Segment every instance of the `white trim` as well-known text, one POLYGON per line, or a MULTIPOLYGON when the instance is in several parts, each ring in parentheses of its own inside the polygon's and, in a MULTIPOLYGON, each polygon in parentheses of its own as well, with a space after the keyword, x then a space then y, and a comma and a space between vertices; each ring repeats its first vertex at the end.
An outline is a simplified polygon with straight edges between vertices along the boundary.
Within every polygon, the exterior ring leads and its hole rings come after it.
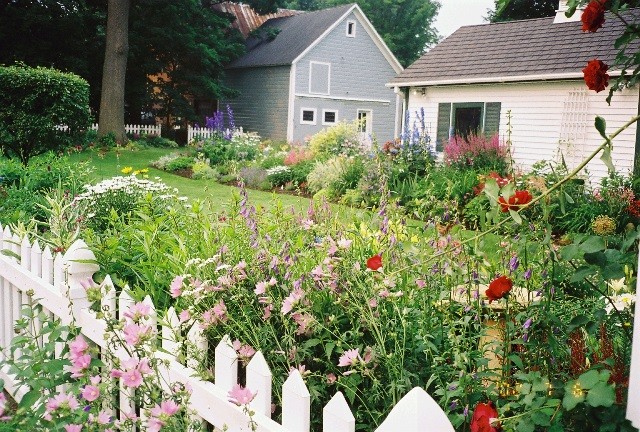
POLYGON ((315 108, 306 108, 302 107, 300 110, 300 124, 312 125, 316 125, 317 123, 317 109, 315 108), (304 113, 305 111, 309 111, 313 112, 313 121, 307 121, 303 119, 304 117, 304 113))
POLYGON ((365 112, 367 113, 366 120, 366 129, 364 132, 360 132, 368 135, 372 135, 373 131, 372 125, 373 117, 373 110, 371 109, 357 109, 356 112, 356 121, 360 121, 358 117, 361 112, 365 112))
MULTIPOLYGON (((408 87, 431 86, 443 85, 462 84, 466 84, 487 83, 487 84, 508 82, 565 80, 570 79, 583 79, 584 76, 582 72, 568 72, 570 73, 543 74, 520 76, 488 77, 460 78, 436 81, 391 82, 384 85, 388 87, 408 87)), ((620 75, 620 71, 607 72, 611 76, 616 76, 620 75)))
POLYGON ((401 96, 404 92, 400 91, 399 87, 394 87, 394 93, 396 97, 395 122, 394 120, 394 137, 398 137, 402 126, 399 124, 402 122, 402 118, 400 117, 401 113, 404 113, 404 96, 401 101, 401 96))
POLYGON ((311 60, 309 63, 309 83, 308 90, 310 94, 330 95, 331 83, 331 63, 311 60), (327 92, 323 92, 319 93, 312 92, 312 72, 314 64, 323 65, 328 67, 327 82, 327 92))
POLYGON ((348 97, 334 96, 311 94, 299 93, 295 93, 295 97, 313 98, 322 99, 326 99, 344 101, 353 101, 364 102, 379 103, 390 104, 392 100, 384 99, 370 99, 366 98, 348 97))
POLYGON ((356 21, 354 20, 347 20, 346 23, 345 33, 347 37, 355 38, 356 36, 356 21), (352 29, 352 33, 349 33, 349 26, 352 25, 353 25, 352 29))
POLYGON ((342 22, 352 11, 356 12, 356 15, 366 31, 373 39, 373 40, 396 73, 399 73, 404 69, 367 18, 357 4, 355 4, 347 10, 345 14, 341 17, 324 32, 300 54, 292 61, 292 65, 296 63, 301 59, 342 22))
POLYGON ((338 110, 332 109, 322 109, 322 115, 321 124, 324 125, 334 125, 338 123, 338 110), (325 119, 325 114, 328 112, 332 112, 336 115, 333 122, 326 122, 325 119))
POLYGON ((288 104, 287 139, 288 142, 292 142, 294 133, 295 101, 295 93, 296 71, 296 66, 297 65, 293 64, 290 69, 289 86, 288 104))

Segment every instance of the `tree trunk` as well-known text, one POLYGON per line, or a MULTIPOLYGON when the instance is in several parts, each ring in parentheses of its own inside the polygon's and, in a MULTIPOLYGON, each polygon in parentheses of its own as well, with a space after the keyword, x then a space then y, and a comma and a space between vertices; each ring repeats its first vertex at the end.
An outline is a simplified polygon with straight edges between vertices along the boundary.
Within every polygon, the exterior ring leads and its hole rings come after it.
POLYGON ((117 141, 123 143, 126 139, 124 117, 125 85, 125 79, 129 46, 128 41, 128 24, 130 4, 130 0, 108 0, 105 59, 104 60, 100 108, 99 118, 98 135, 103 136, 109 133, 113 133, 117 141))

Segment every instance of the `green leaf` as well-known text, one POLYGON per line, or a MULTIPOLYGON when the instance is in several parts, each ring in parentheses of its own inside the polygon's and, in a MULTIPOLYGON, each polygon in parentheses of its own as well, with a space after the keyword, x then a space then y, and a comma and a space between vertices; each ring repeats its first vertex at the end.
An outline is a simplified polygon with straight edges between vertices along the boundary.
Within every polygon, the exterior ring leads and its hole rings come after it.
POLYGON ((511 217, 514 221, 515 223, 519 225, 522 224, 522 218, 518 212, 514 210, 510 209, 509 208, 509 212, 511 217))
POLYGON ((588 266, 590 267, 582 267, 578 269, 570 279, 570 282, 579 282, 583 280, 589 276, 596 274, 597 272, 596 268, 592 267, 588 266))
POLYGON ((535 432, 535 424, 528 419, 523 419, 518 422, 516 429, 517 432, 535 432))
POLYGON ((596 116, 595 121, 595 127, 603 138, 607 140, 609 140, 608 136, 606 134, 606 120, 600 116, 596 116))
POLYGON ((331 356, 334 349, 336 345, 335 342, 330 342, 325 345, 325 353, 328 359, 331 359, 331 356))
POLYGON ((594 387, 600 380, 599 372, 593 369, 584 373, 579 376, 578 381, 579 385, 584 389, 590 389, 594 387))
POLYGON ((541 426, 550 426, 550 417, 547 413, 540 411, 536 411, 531 414, 531 419, 536 425, 541 426))
POLYGON ((592 407, 596 407, 600 406, 607 407, 611 406, 615 400, 615 395, 614 386, 601 381, 599 381, 588 391, 586 400, 592 407))
POLYGON ((589 236, 584 242, 580 244, 581 249, 586 253, 589 253, 606 250, 606 245, 604 239, 599 236, 589 236))
POLYGON ((573 393, 572 388, 573 387, 568 385, 576 381, 570 381, 565 388, 567 390, 565 393, 562 404, 565 409, 569 411, 573 409, 580 403, 584 402, 585 398, 584 394, 577 395, 573 393))
POLYGON ((599 251, 597 252, 589 253, 585 253, 584 255, 584 259, 586 263, 592 265, 596 265, 600 267, 604 267, 606 265, 608 260, 607 260, 606 256, 603 251, 599 251))
POLYGON ((571 196, 568 193, 564 192, 564 197, 569 204, 574 204, 575 202, 571 196))
POLYGON ((18 407, 27 409, 32 407, 39 399, 41 395, 40 389, 32 389, 24 395, 19 404, 18 407))
POLYGON ((514 354, 513 354, 509 356, 509 358, 511 361, 518 369, 523 370, 524 370, 524 366, 522 361, 520 357, 518 355, 514 354))

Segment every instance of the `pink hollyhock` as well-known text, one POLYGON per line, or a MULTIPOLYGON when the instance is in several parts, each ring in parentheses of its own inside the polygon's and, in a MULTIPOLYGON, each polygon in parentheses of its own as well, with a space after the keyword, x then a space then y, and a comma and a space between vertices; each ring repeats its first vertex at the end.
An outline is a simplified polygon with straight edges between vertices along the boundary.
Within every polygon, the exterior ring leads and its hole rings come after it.
POLYGON ((143 379, 142 375, 139 370, 135 369, 125 371, 122 375, 122 381, 125 386, 135 388, 139 387, 143 383, 143 379))
POLYGON ((288 297, 283 300, 281 311, 282 314, 285 315, 290 312, 295 304, 304 297, 304 291, 300 288, 295 288, 288 297))
POLYGON ((228 395, 229 401, 239 406, 242 405, 246 405, 252 401, 255 396, 249 389, 243 387, 239 384, 237 384, 229 391, 228 395))
POLYGON ((67 424, 69 425, 65 425, 64 428, 66 432, 81 432, 82 428, 82 425, 74 424, 67 424))
POLYGON ((266 281, 262 281, 257 283, 255 288, 254 292, 256 295, 260 295, 265 293, 268 286, 268 284, 266 281))
POLYGON ((123 337, 126 342, 131 345, 136 346, 145 341, 151 335, 152 327, 147 325, 131 324, 126 324, 123 329, 123 337))
POLYGON ((75 396, 71 394, 63 393, 59 393, 53 397, 48 400, 45 405, 46 409, 51 412, 61 408, 67 408, 71 410, 75 410, 79 407, 79 403, 75 396))
POLYGON ((90 402, 92 402, 96 400, 100 395, 100 390, 97 386, 91 385, 87 385, 82 389, 81 393, 82 397, 86 400, 90 402))
POLYGON ((191 317, 189 310, 185 309, 186 310, 181 311, 178 317, 179 317, 179 321, 180 323, 184 323, 188 321, 191 317))
POLYGON ((176 276, 172 281, 170 285, 170 293, 173 298, 175 298, 179 297, 182 293, 182 287, 184 279, 182 276, 176 276))
POLYGON ((80 355, 75 357, 71 357, 70 361, 72 365, 70 369, 71 377, 76 378, 82 377, 85 371, 89 368, 91 361, 91 356, 87 354, 83 354, 85 355, 80 355))
POLYGON ((89 348, 88 344, 82 335, 78 335, 73 341, 69 343, 70 357, 76 357, 84 355, 89 348))
POLYGON ((273 305, 271 304, 267 304, 264 308, 263 313, 263 317, 261 318, 265 321, 269 319, 271 315, 271 311, 273 310, 273 305))
POLYGON ((329 373, 326 375, 326 379, 328 384, 332 384, 336 382, 337 378, 335 374, 331 373, 329 373))
POLYGON ((109 414, 105 411, 101 411, 96 417, 94 414, 89 414, 89 418, 88 419, 90 423, 95 423, 101 425, 105 425, 110 423, 111 422, 111 418, 109 414))
POLYGON ((150 314, 151 309, 149 305, 143 302, 138 302, 130 307, 124 314, 124 317, 129 319, 134 322, 138 322, 140 319, 145 318, 150 314))
POLYGON ((341 367, 353 366, 357 364, 361 359, 358 348, 354 349, 348 350, 343 353, 343 355, 339 359, 338 366, 341 367))

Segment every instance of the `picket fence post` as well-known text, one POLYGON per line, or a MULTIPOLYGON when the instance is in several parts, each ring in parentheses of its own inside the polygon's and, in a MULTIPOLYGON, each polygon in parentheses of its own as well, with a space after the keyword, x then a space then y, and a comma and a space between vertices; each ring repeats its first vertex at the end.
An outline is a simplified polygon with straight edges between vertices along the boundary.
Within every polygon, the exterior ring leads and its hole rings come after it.
POLYGON ((390 413, 381 425, 377 428, 375 432, 395 432, 399 431, 408 432, 420 432, 425 430, 425 424, 430 432, 454 432, 453 426, 444 412, 441 408, 425 390, 419 387, 416 387, 410 391, 395 405, 390 413))
POLYGON ((237 383, 238 375, 238 370, 237 353, 233 348, 229 336, 225 335, 218 344, 215 349, 214 379, 215 385, 225 392, 229 392, 237 383))
POLYGON ((253 356, 246 369, 246 381, 247 387, 255 396, 250 405, 251 409, 270 418, 271 414, 272 384, 272 374, 262 352, 258 351, 253 356))
POLYGON ((323 411, 323 432, 355 432, 355 418, 346 401, 342 392, 338 391, 324 408, 323 411))
POLYGON ((282 389, 282 425, 291 432, 309 432, 310 428, 310 394, 299 371, 300 370, 294 369, 285 382, 282 389))

